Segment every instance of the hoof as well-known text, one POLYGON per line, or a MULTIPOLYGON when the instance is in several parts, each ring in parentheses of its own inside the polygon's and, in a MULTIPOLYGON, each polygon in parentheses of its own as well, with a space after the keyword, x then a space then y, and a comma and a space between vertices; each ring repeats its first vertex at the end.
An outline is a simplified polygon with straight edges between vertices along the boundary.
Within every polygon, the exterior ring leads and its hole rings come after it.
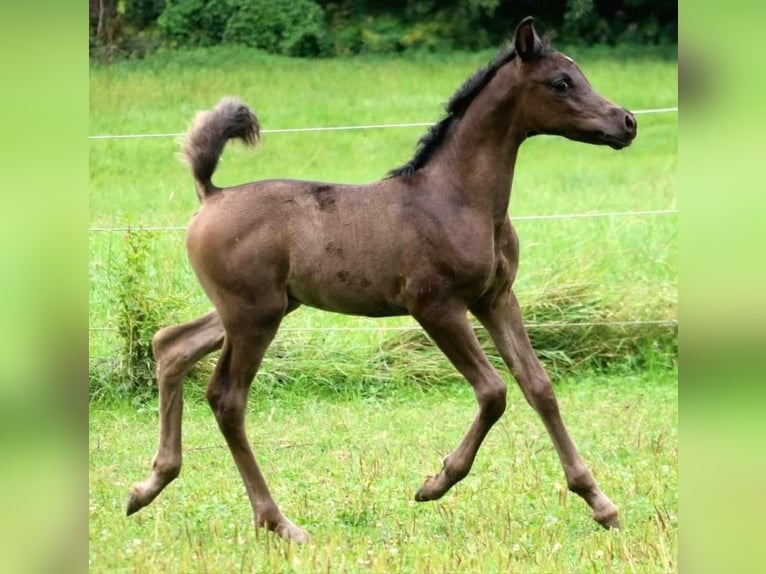
POLYGON ((593 519, 606 529, 620 529, 620 523, 617 509, 613 506, 612 508, 593 514, 593 519))
POLYGON ((260 528, 264 528, 276 533, 285 540, 298 544, 302 544, 308 541, 309 537, 306 531, 292 523, 292 522, 283 516, 273 522, 268 521, 261 519, 257 519, 255 525, 256 529, 260 528))
POLYGON ((415 501, 420 502, 432 501, 441 498, 449 489, 452 485, 447 480, 443 472, 442 472, 435 476, 428 476, 415 495, 415 501))
POLYGON ((151 503, 160 491, 156 489, 156 491, 146 487, 144 482, 137 482, 132 485, 131 489, 130 489, 126 515, 130 516, 151 503))
POLYGON ((136 495, 134 492, 131 492, 129 496, 126 515, 130 516, 145 506, 136 495))
POLYGON ((298 544, 306 543, 309 539, 307 532, 301 528, 298 527, 293 524, 290 524, 278 529, 278 534, 285 540, 298 544))
POLYGON ((430 500, 430 498, 428 498, 427 493, 424 491, 423 486, 416 491, 414 498, 415 501, 420 502, 425 502, 430 500))

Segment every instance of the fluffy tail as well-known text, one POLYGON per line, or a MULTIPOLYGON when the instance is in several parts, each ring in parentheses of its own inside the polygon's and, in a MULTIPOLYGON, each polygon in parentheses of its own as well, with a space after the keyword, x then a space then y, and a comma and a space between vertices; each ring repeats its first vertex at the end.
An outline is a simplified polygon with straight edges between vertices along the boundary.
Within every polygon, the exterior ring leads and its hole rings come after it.
POLYGON ((240 139, 247 145, 255 145, 258 141, 260 128, 257 118, 249 108, 237 98, 225 97, 212 110, 198 113, 182 144, 182 158, 190 165, 195 181, 198 196, 201 202, 207 197, 219 189, 211 181, 226 142, 231 139, 240 139))

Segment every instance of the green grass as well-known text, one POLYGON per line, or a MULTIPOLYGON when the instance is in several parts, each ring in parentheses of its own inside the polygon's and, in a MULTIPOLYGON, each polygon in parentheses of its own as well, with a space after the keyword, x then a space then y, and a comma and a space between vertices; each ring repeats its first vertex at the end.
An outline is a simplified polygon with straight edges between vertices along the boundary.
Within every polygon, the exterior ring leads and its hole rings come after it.
MULTIPOLYGON (((238 95, 256 109, 264 129, 437 120, 447 99, 469 74, 489 60, 492 52, 307 60, 270 56, 252 50, 229 48, 158 53, 146 60, 90 68, 90 134, 183 132, 197 110, 210 108, 223 94, 238 95)), ((592 322, 674 320, 677 315, 677 219, 676 215, 516 222, 523 258, 515 287, 529 322, 592 322)), ((510 209, 511 216, 676 208, 677 120, 676 114, 639 116, 639 137, 631 148, 620 152, 549 137, 529 140, 520 151, 510 209)), ((92 226, 184 226, 198 205, 187 168, 176 160, 177 143, 171 138, 131 140, 90 140, 90 221, 92 226)), ((215 180, 220 186, 273 176, 347 182, 370 182, 409 159, 423 128, 266 135, 256 152, 234 145, 228 147, 215 180)), ((330 382, 376 376, 378 385, 401 377, 383 368, 393 360, 408 365, 423 355, 380 353, 388 348, 412 349, 398 333, 374 331, 376 326, 412 326, 411 319, 366 320, 303 309, 287 319, 279 340, 289 361, 274 360, 269 367, 291 381, 325 372, 330 382), (303 332, 306 327, 318 329, 362 326, 370 332, 303 332)), ((676 327, 599 326, 531 330, 534 344, 552 368, 574 368, 598 356, 642 366, 658 357, 675 360, 676 327)), ((677 63, 649 52, 627 58, 619 52, 581 49, 572 53, 598 92, 632 109, 671 106, 677 104, 677 63)), ((187 263, 182 232, 154 232, 151 251, 152 289, 168 296, 167 322, 188 320, 210 308, 187 263)), ((115 327, 115 294, 121 280, 122 233, 90 232, 90 327, 115 327)), ((92 330, 89 348, 93 373, 108 384, 116 368, 119 341, 113 331, 92 330)))
POLYGON ((441 457, 457 444, 476 410, 469 386, 457 384, 417 394, 401 389, 386 398, 348 401, 324 400, 296 393, 276 399, 253 392, 250 405, 248 434, 275 498, 286 514, 311 533, 310 543, 298 549, 262 532, 256 534, 242 483, 210 412, 195 389, 186 404, 184 434, 184 468, 180 477, 151 505, 129 519, 124 516, 128 485, 146 475, 156 444, 157 410, 102 403, 91 405, 89 436, 89 555, 91 572, 334 572, 474 572, 484 574, 500 572, 677 572, 677 373, 663 370, 616 377, 569 377, 557 387, 562 412, 572 435, 602 488, 620 506, 623 530, 607 533, 590 519, 587 505, 568 491, 556 455, 540 421, 515 388, 510 388, 507 413, 488 436, 470 475, 438 502, 418 504, 411 500, 423 477, 439 469, 441 457))
MULTIPOLYGON (((438 470, 441 457, 456 445, 475 412, 471 389, 420 332, 381 329, 414 326, 408 318, 372 320, 302 309, 286 319, 252 387, 248 432, 276 498, 287 515, 311 533, 311 543, 298 549, 255 530, 242 484, 203 397, 201 384, 214 359, 204 360, 187 387, 184 471, 154 504, 127 520, 124 515, 128 485, 146 475, 156 445, 157 403, 130 404, 118 391, 120 341, 114 332, 93 329, 115 326, 115 295, 123 279, 123 233, 89 233, 91 403, 89 436, 90 568, 93 572, 668 572, 677 570, 677 385, 675 327, 610 326, 529 329, 537 349, 555 375, 564 419, 604 491, 622 508, 623 531, 607 533, 590 520, 586 504, 567 492, 557 457, 539 419, 511 387, 507 414, 488 437, 471 474, 439 503, 417 504, 411 498, 424 476, 438 470)), ((491 57, 491 52, 311 60, 280 58, 237 48, 157 53, 146 60, 90 69, 90 134, 183 132, 197 110, 210 108, 223 94, 238 95, 256 109, 264 129, 437 120, 442 105, 467 76, 491 57)), ((523 258, 516 286, 528 322, 603 322, 677 318, 677 216, 517 221, 523 258)), ((523 145, 516 170, 510 216, 676 208, 677 115, 639 116, 639 138, 621 153, 553 138, 536 138, 523 145)), ((90 226, 183 226, 197 207, 191 176, 176 159, 177 143, 169 139, 90 141, 90 226)), ((345 182, 370 182, 409 159, 423 128, 267 135, 257 151, 228 147, 216 179, 219 186, 275 176, 345 182)), ((606 50, 571 52, 598 92, 632 109, 672 106, 677 102, 677 62, 649 53, 626 56, 606 50)), ((148 257, 150 286, 172 322, 190 319, 210 308, 187 263, 182 232, 152 232, 148 257)), ((479 331, 494 364, 507 373, 479 331)))

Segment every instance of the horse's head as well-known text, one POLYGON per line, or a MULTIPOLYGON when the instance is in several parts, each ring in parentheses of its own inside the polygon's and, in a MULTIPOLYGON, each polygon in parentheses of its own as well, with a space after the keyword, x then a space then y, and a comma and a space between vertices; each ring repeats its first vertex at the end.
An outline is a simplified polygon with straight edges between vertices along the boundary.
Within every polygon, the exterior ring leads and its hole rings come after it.
POLYGON ((593 144, 604 144, 616 149, 621 149, 631 144, 637 133, 637 121, 632 113, 604 98, 595 92, 581 71, 571 58, 548 47, 538 36, 534 28, 532 18, 528 17, 519 24, 515 33, 514 44, 518 59, 520 86, 519 95, 524 127, 528 135, 541 134, 561 135, 570 139, 593 144))

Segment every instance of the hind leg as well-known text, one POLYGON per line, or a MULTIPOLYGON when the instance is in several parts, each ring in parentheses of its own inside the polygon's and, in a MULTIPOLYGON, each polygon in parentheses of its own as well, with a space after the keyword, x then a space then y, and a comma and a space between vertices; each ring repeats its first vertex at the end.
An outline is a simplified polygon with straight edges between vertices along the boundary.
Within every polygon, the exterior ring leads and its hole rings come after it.
POLYGON ((217 312, 210 312, 202 317, 186 323, 162 329, 153 336, 153 351, 157 366, 157 378, 159 390, 160 414, 160 425, 159 448, 152 461, 152 471, 148 478, 132 485, 126 515, 131 515, 150 503, 173 480, 179 475, 181 466, 181 432, 183 401, 183 382, 190 368, 203 357, 222 347, 224 333, 224 329, 217 312))
POLYGON ((256 306, 243 301, 237 302, 231 298, 226 301, 226 317, 232 319, 225 321, 226 335, 221 356, 207 388, 207 398, 217 422, 230 450, 243 481, 253 509, 256 528, 264 527, 293 542, 305 542, 308 538, 306 532, 295 525, 283 515, 274 500, 257 463, 246 436, 245 417, 249 388, 265 353, 275 334, 285 311, 284 295, 279 301, 269 302, 261 297, 256 306))
POLYGON ((606 528, 619 528, 618 509, 600 489, 579 454, 573 441, 570 437, 560 415, 559 408, 549 377, 535 355, 522 322, 521 312, 514 293, 509 286, 499 292, 479 301, 470 309, 487 329, 504 361, 512 372, 528 402, 540 416, 550 436, 560 459, 567 481, 568 489, 583 498, 593 511, 593 519, 606 528))

